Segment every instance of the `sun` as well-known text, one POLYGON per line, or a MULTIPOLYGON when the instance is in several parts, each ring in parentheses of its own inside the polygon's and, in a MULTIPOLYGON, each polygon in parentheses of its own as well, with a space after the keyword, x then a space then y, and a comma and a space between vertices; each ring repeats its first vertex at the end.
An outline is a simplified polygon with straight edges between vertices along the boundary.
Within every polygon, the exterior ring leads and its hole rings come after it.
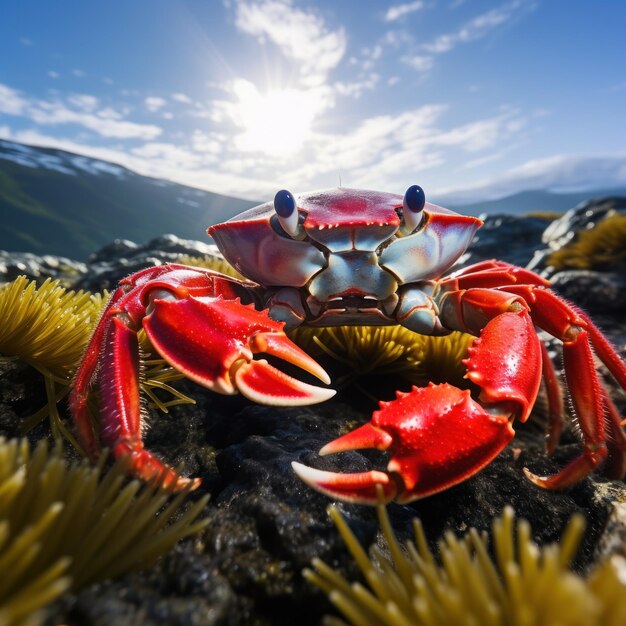
POLYGON ((232 87, 237 100, 235 104, 235 120, 243 131, 235 137, 236 147, 243 151, 257 151, 276 156, 291 156, 300 150, 311 133, 311 126, 316 117, 326 105, 317 91, 291 88, 261 92, 249 81, 239 79, 232 87))

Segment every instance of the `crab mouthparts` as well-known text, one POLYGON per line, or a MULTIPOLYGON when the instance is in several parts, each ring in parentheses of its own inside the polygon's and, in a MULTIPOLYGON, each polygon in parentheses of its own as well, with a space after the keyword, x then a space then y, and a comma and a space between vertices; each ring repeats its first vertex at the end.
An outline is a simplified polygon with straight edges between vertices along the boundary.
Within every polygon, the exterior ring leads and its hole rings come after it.
POLYGON ((354 295, 350 294, 334 298, 325 303, 327 309, 366 309, 379 308, 381 303, 374 297, 362 295, 354 295))

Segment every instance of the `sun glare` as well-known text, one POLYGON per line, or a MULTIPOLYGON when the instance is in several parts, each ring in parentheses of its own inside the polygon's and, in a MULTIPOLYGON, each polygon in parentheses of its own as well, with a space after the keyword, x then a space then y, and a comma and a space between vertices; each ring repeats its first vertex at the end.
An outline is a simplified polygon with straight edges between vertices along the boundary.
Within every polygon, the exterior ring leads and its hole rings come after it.
POLYGON ((263 94, 250 81, 238 80, 234 86, 234 92, 238 100, 236 106, 237 120, 243 131, 236 139, 238 149, 249 151, 260 151, 277 156, 294 154, 302 147, 311 130, 312 122, 323 106, 318 95, 311 90, 287 89, 269 91, 263 94))

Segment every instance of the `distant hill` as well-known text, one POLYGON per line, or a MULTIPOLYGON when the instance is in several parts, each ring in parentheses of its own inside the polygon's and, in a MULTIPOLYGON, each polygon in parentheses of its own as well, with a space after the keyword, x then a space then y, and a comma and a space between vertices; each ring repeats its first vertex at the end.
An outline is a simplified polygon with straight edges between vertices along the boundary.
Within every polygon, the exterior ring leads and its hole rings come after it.
POLYGON ((482 201, 466 204, 450 201, 440 200, 441 205, 461 213, 472 215, 501 213, 516 214, 520 215, 535 212, 553 212, 562 213, 591 198, 597 198, 609 196, 626 196, 626 187, 615 189, 600 189, 591 191, 572 193, 558 193, 542 190, 531 190, 519 192, 502 198, 482 201))
POLYGON ((207 225, 226 219, 258 203, 217 194, 158 179, 142 176, 118 165, 59 150, 33 147, 0 139, 0 249, 59 255, 81 260, 115 238, 124 238, 143 242, 169 231, 183 238, 205 240, 207 225))

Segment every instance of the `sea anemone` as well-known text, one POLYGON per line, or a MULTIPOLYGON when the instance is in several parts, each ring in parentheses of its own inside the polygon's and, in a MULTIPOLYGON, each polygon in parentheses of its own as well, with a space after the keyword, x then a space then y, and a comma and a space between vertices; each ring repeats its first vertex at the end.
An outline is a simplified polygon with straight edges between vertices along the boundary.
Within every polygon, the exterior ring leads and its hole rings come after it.
POLYGON ((408 383, 423 386, 430 382, 448 382, 464 388, 468 383, 463 378, 465 371, 462 361, 474 337, 458 331, 442 337, 420 335, 400 326, 344 326, 324 328, 300 328, 290 333, 291 338, 302 347, 313 354, 326 354, 336 361, 348 366, 347 382, 353 382, 357 379, 370 374, 393 374, 405 379, 408 383))
POLYGON ((414 519, 415 541, 402 546, 395 537, 384 504, 378 503, 378 516, 389 555, 373 546, 368 557, 336 506, 329 507, 329 513, 359 567, 367 585, 352 583, 319 559, 313 559, 313 569, 303 570, 304 577, 328 594, 330 600, 347 621, 331 616, 324 622, 329 626, 392 626, 407 625, 442 626, 452 624, 460 626, 522 626, 540 624, 547 626, 616 626, 626 623, 626 581, 619 575, 625 566, 615 557, 601 565, 588 577, 584 578, 570 570, 569 565, 576 553, 585 527, 582 515, 572 516, 559 544, 540 547, 533 542, 530 524, 524 520, 515 521, 513 509, 506 506, 501 517, 492 523, 492 546, 494 557, 490 557, 488 536, 472 529, 462 538, 457 538, 452 531, 446 532, 439 544, 438 558, 430 551, 420 520, 414 519))
POLYGON ((75 292, 61 286, 60 281, 48 279, 38 288, 35 281, 30 281, 23 275, 0 289, 0 353, 5 358, 18 358, 38 370, 44 378, 48 404, 24 422, 24 430, 28 431, 49 414, 52 432, 57 440, 64 436, 75 444, 56 408, 57 403, 67 394, 75 368, 83 353, 92 328, 99 316, 108 294, 92 294, 83 291, 75 292))
MULTIPOLYGON (((44 376, 47 404, 23 422, 23 431, 28 432, 49 414, 54 439, 59 441, 64 437, 78 448, 77 444, 59 413, 57 405, 69 392, 73 375, 84 352, 92 330, 100 315, 108 296, 106 292, 102 294, 92 294, 84 291, 74 292, 61 286, 60 281, 48 279, 40 286, 22 276, 0 289, 0 354, 6 359, 18 358, 38 370, 44 376)), ((168 407, 184 403, 194 403, 192 399, 172 387, 169 383, 183 377, 160 358, 144 362, 145 370, 141 387, 157 408, 166 412, 168 407), (156 393, 157 388, 167 393, 171 398, 160 399, 156 393)), ((143 353, 149 353, 151 348, 144 338, 143 353)))
POLYGON ((230 263, 220 256, 204 255, 206 256, 181 256, 177 261, 177 263, 197 267, 205 268, 222 273, 235 278, 244 279, 244 278, 230 263))
POLYGON ((0 597, 0 626, 32 623, 33 614, 68 590, 75 590, 92 582, 116 576, 127 571, 150 566, 179 540, 203 529, 209 520, 198 519, 209 497, 202 498, 181 513, 181 508, 186 492, 168 500, 168 494, 156 487, 125 480, 123 463, 117 462, 105 476, 102 471, 103 461, 93 468, 85 462, 67 466, 59 446, 50 452, 46 443, 40 443, 32 453, 26 440, 6 440, 0 438, 0 597))
POLYGON ((593 229, 582 231, 576 241, 552 253, 545 262, 558 270, 567 269, 586 269, 609 270, 620 264, 626 263, 626 215, 614 214, 600 221, 593 229))

